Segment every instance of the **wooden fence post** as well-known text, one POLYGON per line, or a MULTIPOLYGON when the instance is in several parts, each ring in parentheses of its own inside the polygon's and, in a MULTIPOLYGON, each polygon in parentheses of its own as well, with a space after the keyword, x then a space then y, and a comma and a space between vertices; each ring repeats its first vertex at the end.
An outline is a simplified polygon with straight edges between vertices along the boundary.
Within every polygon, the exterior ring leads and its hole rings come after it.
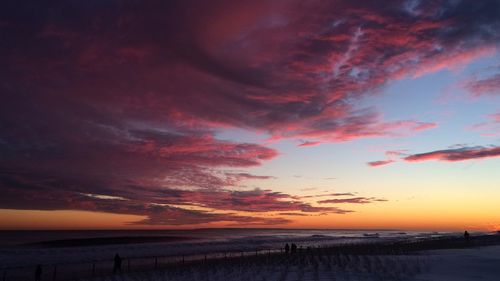
POLYGON ((2 281, 6 281, 6 270, 4 270, 3 273, 2 281))
POLYGON ((128 258, 127 261, 127 266, 129 273, 130 271, 130 258, 128 258))
POLYGON ((96 276, 95 275, 95 262, 93 262, 92 265, 92 277, 96 276))
POLYGON ((158 267, 158 261, 156 256, 155 258, 155 269, 159 268, 158 267))

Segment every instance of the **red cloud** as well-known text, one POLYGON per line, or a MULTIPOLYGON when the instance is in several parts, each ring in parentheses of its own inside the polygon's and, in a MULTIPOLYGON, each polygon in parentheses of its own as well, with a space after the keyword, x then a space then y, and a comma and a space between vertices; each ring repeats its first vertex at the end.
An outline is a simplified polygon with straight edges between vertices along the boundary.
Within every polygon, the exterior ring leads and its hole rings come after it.
MULTIPOLYGON (((238 127, 267 131, 276 137, 295 138, 313 136, 326 141, 340 141, 358 138, 391 135, 394 126, 413 132, 433 127, 429 125, 400 124, 381 120, 376 113, 355 108, 356 100, 381 87, 389 80, 414 72, 421 66, 446 59, 455 61, 469 53, 478 53, 489 40, 484 36, 483 42, 469 43, 468 38, 483 38, 476 34, 468 34, 467 16, 468 6, 464 2, 449 12, 429 19, 424 14, 408 16, 403 9, 391 12, 375 7, 368 3, 335 5, 318 2, 299 8, 292 2, 284 4, 219 1, 209 4, 199 2, 195 9, 192 3, 174 2, 167 4, 158 2, 120 9, 121 15, 101 17, 99 7, 92 7, 92 3, 84 4, 71 23, 54 16, 36 36, 16 37, 14 44, 22 50, 23 57, 15 53, 9 54, 6 64, 15 65, 26 73, 22 81, 12 73, 11 81, 33 85, 39 91, 49 91, 57 97, 71 91, 71 99, 99 105, 134 121, 147 122, 162 122, 191 127, 238 127), (51 81, 54 77, 72 82, 71 89, 50 90, 42 81, 51 81), (88 18, 107 18, 102 24, 110 28, 95 32, 84 28, 88 18), (26 47, 34 39, 44 58, 26 47), (50 52, 54 46, 60 46, 61 52, 50 52), (74 65, 78 69, 66 70, 64 65, 74 65), (126 40, 113 35, 127 33, 126 40), (228 12, 224 17, 220 15, 221 11, 228 12), (222 4, 226 9, 217 9, 222 4)), ((481 21, 475 21, 469 24, 490 26, 489 16, 481 21)), ((485 3, 475 9, 490 10, 485 3)), ((28 23, 14 20, 11 25, 28 23)), ((478 27, 475 33, 481 33, 482 29, 478 27)), ((42 9, 41 14, 50 12, 42 9)))
POLYGON ((130 150, 142 153, 149 154, 154 157, 162 158, 172 160, 181 163, 206 166, 218 166, 245 167, 259 165, 262 161, 271 159, 277 156, 277 151, 256 144, 244 143, 237 143, 215 140, 212 135, 181 135, 147 132, 138 132, 136 138, 131 143, 130 150))

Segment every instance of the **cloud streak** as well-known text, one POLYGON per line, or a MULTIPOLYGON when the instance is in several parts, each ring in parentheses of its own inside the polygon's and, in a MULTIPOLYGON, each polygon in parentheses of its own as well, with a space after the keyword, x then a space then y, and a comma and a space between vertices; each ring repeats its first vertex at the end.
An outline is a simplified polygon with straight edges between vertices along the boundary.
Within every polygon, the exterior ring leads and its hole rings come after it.
POLYGON ((403 159, 408 162, 418 162, 423 161, 434 160, 452 162, 481 159, 500 157, 500 147, 492 146, 494 147, 484 147, 480 146, 478 147, 466 147, 454 149, 437 150, 425 153, 416 154, 405 157, 403 159))
POLYGON ((394 160, 379 160, 381 161, 376 161, 368 162, 367 164, 372 167, 378 167, 390 164, 394 162, 394 160))
MULTIPOLYGON (((432 151, 423 153, 413 154, 401 154, 401 160, 407 162, 419 162, 435 160, 435 161, 450 162, 455 162, 475 160, 494 158, 500 157, 500 147, 496 146, 476 146, 474 147, 462 147, 439 150, 432 151)), ((379 161, 367 162, 372 167, 377 167, 390 164, 391 163, 396 162, 396 160, 383 160, 379 161)))
POLYGON ((465 87, 468 91, 472 93, 476 97, 488 95, 500 95, 500 74, 498 74, 482 79, 474 79, 466 82, 465 87))
POLYGON ((351 197, 353 198, 349 198, 331 199, 318 201, 319 204, 368 204, 376 202, 383 202, 387 201, 386 199, 382 199, 371 197, 351 197))

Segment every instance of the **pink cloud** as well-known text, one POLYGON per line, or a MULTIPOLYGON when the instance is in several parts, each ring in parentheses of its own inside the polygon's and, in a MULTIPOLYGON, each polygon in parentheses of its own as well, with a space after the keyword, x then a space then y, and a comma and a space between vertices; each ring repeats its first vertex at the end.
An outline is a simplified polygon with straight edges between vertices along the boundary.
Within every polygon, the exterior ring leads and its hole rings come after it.
MULTIPOLYGON (((378 129, 397 125, 377 118, 372 112, 360 112, 353 101, 382 86, 389 80, 416 67, 415 57, 419 57, 418 64, 434 62, 445 54, 450 60, 462 53, 436 35, 436 31, 460 23, 461 13, 451 18, 401 20, 402 17, 368 5, 343 5, 340 9, 334 5, 317 2, 300 11, 293 3, 240 3, 221 1, 232 16, 220 16, 221 10, 205 3, 188 17, 182 17, 184 11, 193 11, 188 3, 178 3, 174 9, 167 9, 168 16, 156 19, 164 26, 181 26, 184 30, 168 29, 158 30, 158 26, 128 10, 123 10, 125 18, 130 12, 130 22, 116 27, 123 30, 103 31, 86 40, 78 26, 54 20, 42 33, 40 48, 50 48, 55 40, 63 40, 72 57, 54 56, 49 58, 53 66, 47 71, 33 71, 47 75, 47 80, 63 71, 57 67, 69 60, 75 60, 82 71, 111 79, 91 82, 74 80, 80 86, 72 94, 90 103, 103 104, 117 112, 129 112, 130 117, 155 121, 164 117, 168 123, 191 127, 239 127, 268 132, 277 137, 296 138, 315 136, 326 141, 342 141, 365 137, 386 136, 392 133, 378 129), (138 28, 152 32, 163 32, 168 40, 156 40, 137 31, 138 28), (128 33, 129 37, 138 39, 124 42, 113 36, 118 32, 128 33), (345 18, 344 22, 336 27, 329 25, 336 18, 345 18), (147 86, 147 95, 136 96, 143 84, 147 86), (440 45, 443 52, 431 52, 430 45, 440 45), (332 64, 339 64, 336 75, 329 73, 332 64), (121 81, 128 81, 131 87, 120 87, 121 81), (408 45, 416 46, 403 52, 399 50, 408 45), (305 18, 303 13, 319 15, 305 18), (349 56, 344 55, 350 49, 349 56)), ((43 68, 45 62, 34 58, 29 66, 24 58, 13 56, 11 61, 28 70, 43 68)), ((139 6, 154 19, 157 15, 157 9, 139 6)), ((460 44, 461 51, 474 53, 476 47, 460 44)), ((111 23, 120 19, 111 17, 106 20, 111 23)), ((428 127, 410 129, 415 133, 428 127)))
POLYGON ((285 212, 283 213, 279 213, 279 215, 286 216, 312 216, 309 214, 301 213, 285 212))
POLYGON ((491 114, 487 116, 487 120, 484 122, 478 123, 473 125, 469 127, 470 130, 477 131, 481 133, 481 136, 488 137, 495 137, 499 135, 500 133, 500 113, 495 113, 497 114, 491 114))
POLYGON ((406 161, 411 162, 425 161, 432 160, 446 161, 450 162, 463 161, 477 159, 482 159, 500 157, 500 147, 466 147, 453 149, 439 150, 434 151, 425 153, 415 154, 402 158, 406 161))
POLYGON ((237 179, 238 180, 243 180, 247 179, 252 180, 260 180, 273 179, 276 177, 272 176, 267 176, 255 175, 248 173, 225 173, 227 177, 228 176, 233 177, 237 179))
POLYGON ((398 158, 402 157, 407 154, 406 153, 398 150, 399 151, 387 151, 386 150, 385 155, 389 158, 385 160, 373 161, 369 162, 366 164, 372 167, 379 167, 384 166, 395 162, 399 159, 398 158))
POLYGON ((326 197, 332 197, 349 196, 355 196, 355 194, 353 193, 347 192, 349 193, 331 193, 315 195, 302 196, 299 198, 309 198, 326 197))
POLYGON ((383 202, 387 201, 386 199, 382 199, 371 197, 353 197, 351 198, 331 199, 326 200, 318 201, 318 203, 323 204, 367 204, 377 202, 383 202))
MULTIPOLYGON (((441 150, 437 150, 429 152, 416 154, 409 154, 403 153, 399 154, 401 160, 408 162, 418 162, 434 160, 448 162, 453 162, 492 158, 500 157, 500 147, 495 146, 483 147, 485 146, 467 147, 462 145, 458 145, 452 148, 441 150)), ((377 167, 389 164, 397 161, 397 159, 389 159, 378 161, 368 162, 368 166, 377 167)))
POLYGON ((497 114, 493 114, 492 113, 491 118, 494 122, 500 123, 500 113, 495 113, 497 114))
POLYGON ((321 144, 321 142, 319 141, 305 141, 300 144, 297 146, 301 147, 316 146, 321 144))
POLYGON ((447 52, 442 52, 438 55, 434 56, 432 60, 426 60, 418 65, 415 70, 413 75, 416 77, 435 72, 445 69, 452 70, 462 67, 473 61, 483 57, 491 56, 495 54, 498 49, 494 46, 480 46, 476 48, 467 49, 460 46, 455 47, 447 52))
POLYGON ((386 156, 391 157, 397 157, 402 156, 406 154, 406 150, 400 151, 402 150, 394 150, 392 151, 386 151, 385 154, 386 156))
POLYGON ((481 79, 476 79, 470 80, 465 83, 465 88, 475 96, 477 97, 487 95, 496 95, 500 94, 500 73, 495 75, 487 78, 481 79))
POLYGON ((368 162, 367 164, 372 167, 377 167, 387 165, 392 163, 396 161, 393 160, 379 160, 381 161, 376 161, 368 162))

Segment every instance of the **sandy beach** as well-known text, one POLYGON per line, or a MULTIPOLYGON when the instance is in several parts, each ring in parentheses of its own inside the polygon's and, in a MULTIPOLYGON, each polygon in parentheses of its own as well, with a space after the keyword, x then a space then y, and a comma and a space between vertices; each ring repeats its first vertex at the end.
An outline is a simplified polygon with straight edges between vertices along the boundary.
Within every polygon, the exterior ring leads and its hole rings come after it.
MULTIPOLYGON (((428 250, 413 254, 395 255, 332 255, 317 253, 300 257, 291 256, 278 258, 271 261, 255 260, 241 261, 234 263, 199 265, 187 269, 160 271, 152 271, 133 274, 118 275, 118 280, 211 280, 215 281, 230 280, 280 280, 284 281, 301 280, 349 280, 353 281, 364 280, 393 280, 428 281, 498 280, 500 273, 500 246, 482 246, 482 247, 442 250, 428 250)), ((116 276, 89 280, 115 280, 116 276)))
POLYGON ((6 281, 24 280, 29 279, 36 264, 42 264, 43 271, 42 280, 211 280, 281 280, 285 281, 300 280, 488 280, 495 280, 499 273, 500 251, 500 235, 491 234, 475 236, 469 241, 458 235, 451 235, 434 238, 367 238, 363 240, 344 240, 340 243, 331 238, 314 236, 310 237, 295 238, 294 242, 300 245, 295 253, 287 253, 282 249, 252 250, 252 243, 243 244, 240 239, 223 242, 170 241, 170 243, 154 243, 143 240, 136 244, 75 246, 79 243, 69 243, 72 247, 53 247, 52 243, 47 243, 48 247, 22 248, 0 251, 2 266, 6 281), (113 273, 113 253, 121 253, 122 263, 118 272, 113 273), (168 256, 158 255, 166 250, 170 251, 168 256), (312 246, 304 246, 307 241, 312 246))

